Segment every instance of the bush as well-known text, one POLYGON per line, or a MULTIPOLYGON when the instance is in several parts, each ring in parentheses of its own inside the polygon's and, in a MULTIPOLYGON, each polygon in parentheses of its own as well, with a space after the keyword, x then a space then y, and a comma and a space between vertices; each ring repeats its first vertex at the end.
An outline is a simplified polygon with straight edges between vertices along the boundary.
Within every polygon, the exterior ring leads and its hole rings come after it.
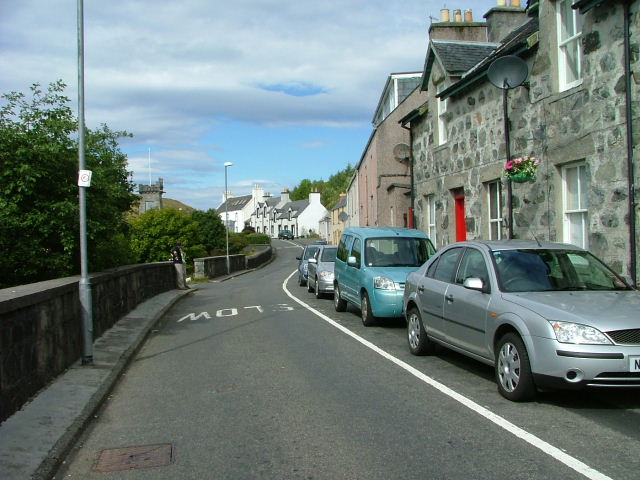
POLYGON ((269 244, 271 243, 271 239, 268 235, 264 234, 253 233, 246 235, 246 236, 248 240, 248 244, 269 244))

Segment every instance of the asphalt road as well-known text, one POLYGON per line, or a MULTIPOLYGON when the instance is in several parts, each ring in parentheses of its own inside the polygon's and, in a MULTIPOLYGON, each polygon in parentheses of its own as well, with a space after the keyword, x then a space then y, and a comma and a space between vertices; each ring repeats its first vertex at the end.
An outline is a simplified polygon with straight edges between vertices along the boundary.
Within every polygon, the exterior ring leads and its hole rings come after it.
POLYGON ((275 240, 277 260, 262 269, 223 282, 200 284, 198 291, 180 301, 165 317, 146 343, 56 478, 91 479, 520 479, 640 479, 640 391, 598 391, 582 393, 542 393, 534 403, 514 404, 498 396, 491 369, 445 350, 432 357, 414 357, 408 353, 403 320, 386 322, 380 327, 363 328, 357 309, 337 314, 330 299, 318 300, 297 283, 295 256, 302 250, 293 242, 275 240), (116 465, 129 466, 128 470, 111 470, 116 465))

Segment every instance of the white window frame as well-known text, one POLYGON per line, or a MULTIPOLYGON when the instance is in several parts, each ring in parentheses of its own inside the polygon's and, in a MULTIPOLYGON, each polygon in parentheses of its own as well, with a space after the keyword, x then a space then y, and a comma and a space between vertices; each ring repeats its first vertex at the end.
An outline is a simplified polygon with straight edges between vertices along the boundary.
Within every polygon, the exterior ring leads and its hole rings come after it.
MULTIPOLYGON (((438 126, 438 145, 442 145, 448 141, 447 128, 447 123, 444 117, 447 112, 447 99, 442 100, 438 97, 436 98, 437 102, 438 126)), ((438 93, 445 88, 443 86, 438 89, 438 93)))
POLYGON ((502 240, 502 229, 504 220, 502 216, 502 183, 499 179, 486 184, 487 190, 487 210, 489 222, 489 229, 488 236, 490 240, 502 240), (494 237, 492 227, 497 224, 497 236, 494 237), (492 217, 492 211, 496 211, 497 217, 492 217), (495 209, 491 207, 495 205, 495 209))
POLYGON ((582 16, 578 10, 570 8, 576 0, 559 0, 556 5, 556 19, 558 51, 558 64, 559 90, 564 91, 574 87, 582 83, 581 57, 582 57, 581 39, 582 33, 582 16), (568 73, 575 68, 576 75, 576 79, 568 79, 568 73), (573 60, 571 57, 571 52, 576 56, 573 60), (569 68, 570 64, 574 68, 569 68))
POLYGON ((426 197, 427 208, 426 223, 426 232, 434 246, 438 245, 437 244, 436 213, 435 195, 431 194, 426 197))
POLYGON ((563 241, 583 248, 588 249, 588 181, 586 174, 586 164, 583 162, 566 165, 562 167, 562 194, 563 216, 563 241), (569 202, 570 198, 569 193, 570 187, 573 187, 577 193, 578 205, 569 206, 569 202), (576 171, 575 180, 575 185, 569 185, 569 173, 572 169, 576 171), (580 224, 578 229, 571 227, 575 224, 580 224), (571 222, 577 218, 578 222, 571 222))

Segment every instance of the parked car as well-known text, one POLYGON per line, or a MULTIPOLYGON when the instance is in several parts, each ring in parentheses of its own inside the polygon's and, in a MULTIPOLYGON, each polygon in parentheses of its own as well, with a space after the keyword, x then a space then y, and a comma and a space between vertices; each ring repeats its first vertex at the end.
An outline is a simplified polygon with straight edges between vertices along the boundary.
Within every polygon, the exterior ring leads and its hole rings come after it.
POLYGON ((326 294, 332 294, 334 290, 334 267, 337 250, 337 246, 324 245, 320 245, 313 257, 309 259, 308 266, 308 278, 307 283, 309 292, 314 292, 316 297, 319 298, 326 294))
POLYGON ((408 276, 404 294, 408 340, 411 353, 418 355, 433 353, 437 343, 494 367, 499 392, 509 400, 522 401, 534 398, 537 388, 580 388, 588 386, 640 387, 640 293, 592 254, 573 245, 510 240, 498 242, 477 241, 456 243, 442 249, 423 266, 408 276))
POLYGON ((308 268, 308 261, 315 253, 320 246, 315 244, 312 244, 305 246, 302 255, 295 258, 299 261, 298 266, 298 285, 303 286, 307 284, 308 268))
POLYGON ((285 229, 278 231, 278 238, 281 239, 291 239, 291 241, 294 237, 293 232, 292 234, 291 230, 285 229))
POLYGON ((338 247, 334 270, 334 306, 337 311, 345 311, 348 302, 360 308, 362 321, 366 327, 375 324, 377 317, 401 317, 403 313, 403 292, 407 275, 421 266, 435 251, 431 242, 423 232, 414 229, 385 227, 378 228, 370 227, 350 227, 345 230, 341 237, 338 247))

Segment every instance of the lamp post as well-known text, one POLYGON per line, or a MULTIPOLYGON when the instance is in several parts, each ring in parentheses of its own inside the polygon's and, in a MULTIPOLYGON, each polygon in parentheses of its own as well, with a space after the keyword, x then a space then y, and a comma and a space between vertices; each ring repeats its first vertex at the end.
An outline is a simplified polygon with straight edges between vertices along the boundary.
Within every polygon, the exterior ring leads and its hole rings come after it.
POLYGON ((225 172, 225 220, 226 242, 226 263, 227 274, 228 276, 230 273, 229 244, 229 233, 228 210, 228 200, 227 177, 227 172, 228 168, 234 164, 231 162, 224 162, 225 172))

